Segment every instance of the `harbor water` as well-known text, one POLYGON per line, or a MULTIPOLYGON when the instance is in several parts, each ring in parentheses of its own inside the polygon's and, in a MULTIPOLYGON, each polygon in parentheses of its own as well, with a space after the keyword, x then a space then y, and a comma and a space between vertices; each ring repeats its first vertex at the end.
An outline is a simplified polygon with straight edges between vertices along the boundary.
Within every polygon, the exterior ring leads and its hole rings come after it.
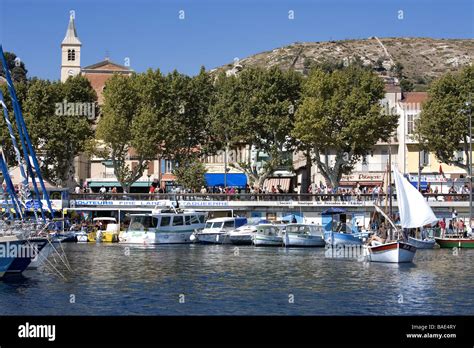
POLYGON ((117 244, 64 244, 73 271, 65 280, 44 271, 27 271, 21 276, 8 277, 0 281, 0 310, 2 315, 474 315, 474 274, 471 269, 474 262, 474 250, 418 250, 413 264, 382 264, 362 262, 354 258, 328 258, 328 251, 323 248, 311 249, 292 249, 264 247, 221 245, 163 245, 151 247, 126 246, 117 244))

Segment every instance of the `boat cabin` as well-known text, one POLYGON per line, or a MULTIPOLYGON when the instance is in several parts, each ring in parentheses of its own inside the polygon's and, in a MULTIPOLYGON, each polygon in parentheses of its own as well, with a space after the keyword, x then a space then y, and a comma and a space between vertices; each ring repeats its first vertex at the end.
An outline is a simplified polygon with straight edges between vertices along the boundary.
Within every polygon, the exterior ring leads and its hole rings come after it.
POLYGON ((228 230, 233 230, 247 224, 247 218, 241 217, 226 217, 222 218, 219 218, 211 219, 207 221, 204 229, 207 230, 211 229, 228 230))
POLYGON ((191 212, 186 212, 177 214, 170 212, 169 213, 149 214, 132 214, 130 224, 128 230, 133 231, 145 231, 149 229, 159 229, 163 228, 166 229, 178 227, 189 227, 195 229, 200 229, 204 226, 206 215, 205 213, 191 212))

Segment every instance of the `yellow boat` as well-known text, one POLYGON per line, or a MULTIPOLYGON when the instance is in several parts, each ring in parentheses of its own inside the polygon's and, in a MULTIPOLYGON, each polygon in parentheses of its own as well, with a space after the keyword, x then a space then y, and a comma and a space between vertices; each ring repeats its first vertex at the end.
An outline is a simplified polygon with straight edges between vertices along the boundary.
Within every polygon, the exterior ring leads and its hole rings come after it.
POLYGON ((88 233, 88 242, 106 242, 113 243, 119 241, 119 237, 120 227, 115 218, 109 217, 98 217, 93 219, 94 224, 98 224, 100 228, 88 233))

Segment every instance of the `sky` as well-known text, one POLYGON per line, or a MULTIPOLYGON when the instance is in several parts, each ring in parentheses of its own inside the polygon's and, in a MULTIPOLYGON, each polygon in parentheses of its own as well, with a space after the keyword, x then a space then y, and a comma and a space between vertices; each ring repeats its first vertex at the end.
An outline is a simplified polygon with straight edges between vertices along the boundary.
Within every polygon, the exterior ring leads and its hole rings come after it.
POLYGON ((196 74, 201 66, 211 69, 231 62, 236 58, 244 58, 250 55, 298 42, 307 42, 367 38, 371 36, 394 37, 474 38, 474 1, 468 0, 236 0, 8 0, 0 0, 0 40, 5 51, 16 53, 26 65, 29 76, 55 80, 60 78, 60 44, 64 37, 69 19, 69 11, 74 9, 78 35, 82 43, 81 65, 85 66, 100 62, 107 54, 113 62, 123 64, 128 57, 132 69, 139 72, 152 68, 168 72, 175 69, 189 75, 196 74), (289 19, 291 10, 294 18, 289 19))

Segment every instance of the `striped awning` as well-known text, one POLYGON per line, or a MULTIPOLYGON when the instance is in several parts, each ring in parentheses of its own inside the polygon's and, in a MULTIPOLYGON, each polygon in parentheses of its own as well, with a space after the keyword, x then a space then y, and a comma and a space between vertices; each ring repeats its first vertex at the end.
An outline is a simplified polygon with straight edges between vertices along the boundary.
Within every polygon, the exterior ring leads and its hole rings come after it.
POLYGON ((278 191, 278 185, 284 192, 288 192, 290 188, 291 178, 269 178, 264 181, 263 187, 264 187, 266 192, 271 193, 272 191, 272 186, 278 191))

